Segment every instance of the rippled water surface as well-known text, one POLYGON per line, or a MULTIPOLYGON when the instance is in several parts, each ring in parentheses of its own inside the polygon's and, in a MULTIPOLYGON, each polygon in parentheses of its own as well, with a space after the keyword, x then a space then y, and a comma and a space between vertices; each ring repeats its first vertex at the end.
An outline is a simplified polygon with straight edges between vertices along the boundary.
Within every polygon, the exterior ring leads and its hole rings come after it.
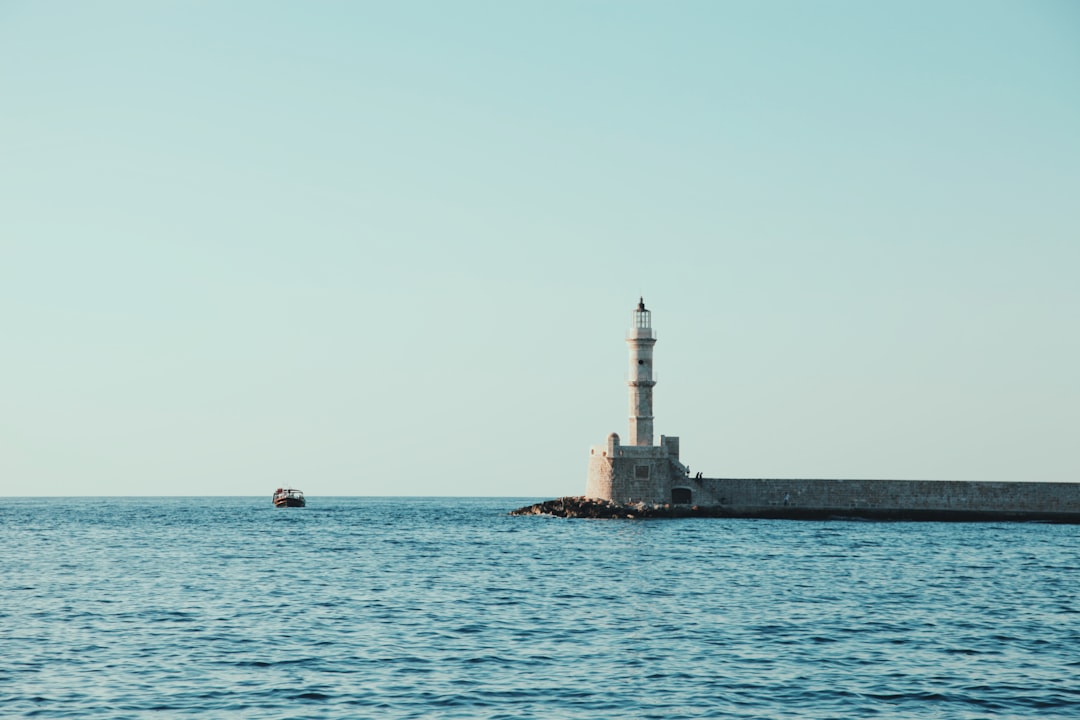
POLYGON ((1080 527, 1033 524, 945 524, 728 520, 598 521, 506 516, 506 512, 533 499, 309 498, 309 508, 276 510, 266 498, 15 499, 0 509, 0 717, 473 718, 1078 718, 1080 709, 1080 527))

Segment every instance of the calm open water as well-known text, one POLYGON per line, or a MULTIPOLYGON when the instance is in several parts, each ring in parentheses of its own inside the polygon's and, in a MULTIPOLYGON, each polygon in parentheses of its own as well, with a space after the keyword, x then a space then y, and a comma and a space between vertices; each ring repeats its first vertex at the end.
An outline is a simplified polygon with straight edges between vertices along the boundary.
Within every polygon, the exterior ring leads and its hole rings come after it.
POLYGON ((506 512, 536 499, 310 498, 306 509, 274 509, 267 498, 176 498, 12 499, 0 508, 0 717, 472 718, 1080 718, 1080 526, 1029 524, 942 524, 695 519, 648 521, 598 521, 506 516, 506 512))

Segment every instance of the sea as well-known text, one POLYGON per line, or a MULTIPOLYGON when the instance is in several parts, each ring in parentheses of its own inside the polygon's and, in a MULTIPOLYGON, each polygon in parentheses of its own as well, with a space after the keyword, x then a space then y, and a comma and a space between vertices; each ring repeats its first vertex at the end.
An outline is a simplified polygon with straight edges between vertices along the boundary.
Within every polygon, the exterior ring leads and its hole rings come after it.
POLYGON ((724 519, 594 520, 509 516, 510 510, 545 498, 386 498, 309 496, 307 508, 275 509, 267 497, 87 498, 6 498, 0 509, 0 718, 483 718, 810 718, 1080 718, 1080 526, 1027 523, 933 523, 724 519))

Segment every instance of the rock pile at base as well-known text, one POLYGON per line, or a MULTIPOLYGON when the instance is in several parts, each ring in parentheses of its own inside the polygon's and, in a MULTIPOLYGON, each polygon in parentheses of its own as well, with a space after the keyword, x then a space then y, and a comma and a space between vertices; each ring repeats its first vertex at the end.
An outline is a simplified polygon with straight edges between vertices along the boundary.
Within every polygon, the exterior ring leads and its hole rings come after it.
POLYGON ((938 522, 1003 522, 1018 521, 1080 524, 1080 512, 1037 513, 1002 510, 980 511, 927 509, 794 507, 781 505, 759 506, 710 506, 631 503, 619 503, 581 496, 570 496, 539 503, 511 511, 510 515, 544 515, 568 518, 622 519, 680 518, 741 518, 803 520, 933 521, 938 522))
POLYGON ((624 519, 707 516, 706 512, 698 506, 678 506, 640 503, 626 504, 581 496, 570 496, 547 501, 510 511, 509 515, 547 515, 571 518, 624 519))

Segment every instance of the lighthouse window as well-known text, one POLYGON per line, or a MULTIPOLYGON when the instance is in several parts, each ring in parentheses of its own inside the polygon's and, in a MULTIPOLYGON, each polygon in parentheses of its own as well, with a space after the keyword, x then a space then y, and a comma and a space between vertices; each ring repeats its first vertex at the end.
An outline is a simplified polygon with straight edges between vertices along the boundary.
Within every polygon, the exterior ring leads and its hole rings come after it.
POLYGON ((644 365, 644 360, 638 360, 638 365, 644 365))
POLYGON ((649 479, 649 465, 637 465, 635 468, 635 477, 641 479, 649 479))

